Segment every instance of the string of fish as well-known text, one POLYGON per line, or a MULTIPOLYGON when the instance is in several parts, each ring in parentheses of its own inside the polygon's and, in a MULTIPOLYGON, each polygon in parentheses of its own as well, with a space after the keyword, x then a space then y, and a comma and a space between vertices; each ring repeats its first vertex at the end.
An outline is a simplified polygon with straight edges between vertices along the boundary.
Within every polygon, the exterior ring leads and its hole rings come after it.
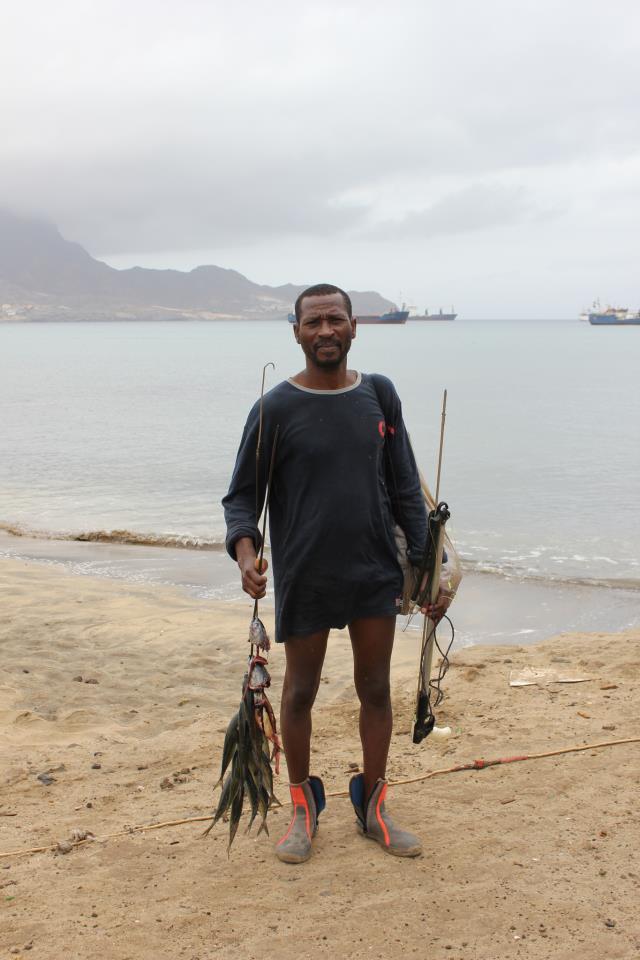
MULTIPOLYGON (((257 816, 261 818, 257 836, 264 831, 268 836, 267 815, 272 806, 281 806, 273 791, 273 765, 278 776, 281 750, 275 714, 266 691, 271 682, 266 655, 270 648, 270 641, 265 627, 258 615, 258 600, 255 600, 249 631, 250 652, 242 686, 242 694, 239 708, 227 727, 223 747, 220 775, 214 790, 221 786, 221 793, 211 823, 203 835, 207 835, 220 819, 229 819, 228 854, 236 835, 246 799, 250 806, 249 832, 257 816)), ((268 509, 279 429, 278 425, 274 433, 265 498, 262 534, 256 569, 262 571, 268 509)), ((261 408, 256 460, 257 490, 262 426, 262 412, 261 408)))

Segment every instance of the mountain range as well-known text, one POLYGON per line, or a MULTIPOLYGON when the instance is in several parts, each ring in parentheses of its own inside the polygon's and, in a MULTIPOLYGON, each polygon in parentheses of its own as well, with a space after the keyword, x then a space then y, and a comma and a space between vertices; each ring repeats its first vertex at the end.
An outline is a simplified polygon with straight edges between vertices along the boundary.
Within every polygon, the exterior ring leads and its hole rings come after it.
MULTIPOLYGON (((284 319, 292 309, 296 297, 307 285, 286 284, 274 287, 256 284, 237 271, 212 265, 200 266, 188 272, 169 269, 162 270, 142 268, 116 269, 93 257, 79 244, 66 240, 55 226, 43 220, 28 218, 0 209, 0 321, 31 321, 153 319, 284 319)), ((394 304, 374 291, 349 291, 355 314, 381 313, 394 308, 394 304)))

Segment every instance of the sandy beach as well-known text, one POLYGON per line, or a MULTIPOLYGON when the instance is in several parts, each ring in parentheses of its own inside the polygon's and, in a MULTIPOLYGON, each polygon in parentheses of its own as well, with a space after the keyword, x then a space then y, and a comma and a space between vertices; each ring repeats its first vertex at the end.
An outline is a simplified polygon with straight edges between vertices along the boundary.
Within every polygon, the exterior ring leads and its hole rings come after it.
MULTIPOLYGON (((208 814, 224 730, 239 697, 249 605, 199 600, 173 589, 75 576, 41 564, 6 560, 0 562, 0 853, 69 841, 76 831, 89 831, 99 839, 71 850, 0 858, 2 956, 115 960, 326 957, 533 958, 631 958, 640 948, 637 796, 640 778, 640 742, 443 776, 389 789, 389 808, 423 837, 425 854, 414 862, 399 861, 357 835, 349 801, 330 798, 312 860, 299 868, 281 864, 272 856, 272 843, 286 823, 288 808, 270 814, 272 838, 239 835, 227 859, 225 824, 201 839, 202 824, 194 823, 101 841, 132 826, 208 814)), ((478 759, 492 759, 640 736, 638 630, 617 634, 566 634, 529 646, 476 646, 454 654, 437 723, 452 727, 451 739, 415 746, 409 741, 417 636, 399 633, 393 671, 395 726, 388 777, 399 780, 478 759), (527 667, 590 680, 510 687, 510 675, 527 667)), ((348 637, 337 632, 332 637, 315 716, 313 766, 331 792, 343 790, 360 756, 348 637)), ((273 700, 278 701, 284 661, 281 647, 272 650, 273 700)), ((286 767, 276 792, 286 800, 286 767)))

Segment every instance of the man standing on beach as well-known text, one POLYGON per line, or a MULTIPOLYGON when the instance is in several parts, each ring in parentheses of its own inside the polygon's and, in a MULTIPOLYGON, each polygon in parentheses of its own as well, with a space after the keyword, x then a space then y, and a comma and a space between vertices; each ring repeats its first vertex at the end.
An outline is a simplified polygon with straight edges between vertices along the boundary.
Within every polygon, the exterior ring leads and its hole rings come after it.
MULTIPOLYGON (((334 285, 320 284, 307 289, 296 299, 294 334, 305 355, 305 368, 264 396, 261 469, 256 492, 256 450, 261 406, 256 403, 247 420, 228 495, 223 500, 227 529, 227 550, 240 567, 243 590, 256 600, 266 595, 266 562, 257 570, 258 516, 265 494, 267 472, 275 430, 279 428, 270 501, 270 532, 276 603, 276 640, 285 644, 286 665, 281 706, 281 729, 290 781, 294 817, 275 850, 281 861, 297 863, 309 858, 320 812, 325 807, 323 781, 310 774, 311 713, 320 682, 330 629, 348 626, 353 650, 355 687, 360 701, 360 733, 363 751, 363 773, 351 778, 350 794, 361 833, 397 856, 417 856, 421 851, 420 839, 395 825, 385 808, 387 758, 391 736, 390 661, 403 582, 394 534, 396 522, 406 534, 409 562, 418 564, 425 546, 426 516, 419 475, 402 418, 401 403, 389 379, 347 369, 347 355, 357 331, 349 296, 334 285)), ((436 605, 424 609, 435 621, 442 616, 447 601, 439 596, 436 605)))

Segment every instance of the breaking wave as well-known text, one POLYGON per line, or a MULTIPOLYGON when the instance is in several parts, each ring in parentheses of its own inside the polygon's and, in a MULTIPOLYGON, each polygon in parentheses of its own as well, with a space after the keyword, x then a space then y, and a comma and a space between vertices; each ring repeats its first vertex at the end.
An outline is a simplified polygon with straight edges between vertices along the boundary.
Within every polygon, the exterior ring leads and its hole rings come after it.
POLYGON ((561 575, 549 572, 527 570, 505 563, 495 563, 485 560, 476 560, 465 557, 461 562, 463 570, 472 573, 491 575, 513 580, 536 582, 550 584, 585 586, 627 590, 640 591, 640 580, 632 577, 624 577, 616 578, 561 575))
MULTIPOLYGON (((124 529, 84 531, 78 532, 37 530, 17 523, 0 522, 0 531, 15 537, 40 540, 116 544, 187 550, 223 552, 225 547, 224 541, 183 534, 161 534, 136 532, 124 529)), ((491 575, 504 579, 545 584, 583 586, 635 591, 640 592, 640 579, 631 576, 609 577, 563 574, 521 566, 503 559, 497 561, 487 558, 477 559, 464 553, 461 558, 462 570, 470 574, 491 575)))
POLYGON ((75 533, 35 530, 16 524, 0 522, 0 531, 12 536, 33 539, 78 542, 110 543, 176 549, 212 551, 222 551, 226 548, 224 542, 186 535, 170 534, 152 534, 129 531, 125 529, 88 531, 75 533))

